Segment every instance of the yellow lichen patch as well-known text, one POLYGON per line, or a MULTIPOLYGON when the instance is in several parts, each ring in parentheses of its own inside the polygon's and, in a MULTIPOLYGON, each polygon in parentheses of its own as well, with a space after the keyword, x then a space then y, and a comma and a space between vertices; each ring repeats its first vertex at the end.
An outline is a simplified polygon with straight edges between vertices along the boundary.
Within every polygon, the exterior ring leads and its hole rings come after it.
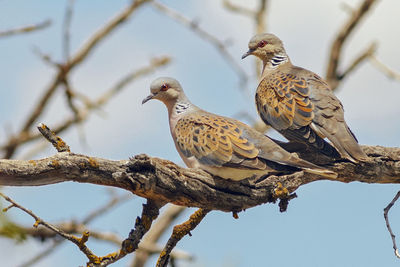
POLYGON ((179 225, 176 225, 173 229, 172 237, 177 239, 180 240, 181 238, 187 234, 190 234, 191 229, 192 230, 198 225, 208 212, 209 211, 200 208, 190 216, 189 220, 179 225))
POLYGON ((89 156, 88 161, 90 166, 94 168, 98 168, 99 166, 99 164, 94 158, 90 157, 89 156))
MULTIPOLYGON (((68 147, 64 141, 59 137, 57 135, 56 140, 57 140, 55 145, 57 150, 58 151, 59 151, 63 148, 64 148, 68 147)), ((69 147, 66 151, 70 152, 70 151, 69 147)))
POLYGON ((162 250, 157 261, 156 266, 159 266, 161 262, 162 258, 164 258, 167 254, 168 253, 164 250, 162 250))
POLYGON ((89 235, 90 235, 89 231, 85 230, 87 231, 83 231, 85 232, 83 233, 81 238, 77 238, 77 240, 80 246, 84 245, 88 240, 89 239, 89 235))
POLYGON ((92 255, 88 255, 89 261, 91 261, 87 263, 87 266, 91 266, 92 262, 93 263, 97 265, 101 263, 101 258, 93 254, 92 255))
POLYGON ((40 220, 36 220, 34 224, 33 225, 34 229, 35 227, 36 229, 41 222, 40 220))
POLYGON ((2 209, 4 210, 1 211, 6 212, 10 209, 16 206, 13 204, 8 207, 2 209))
POLYGON ((83 168, 81 169, 86 168, 86 163, 84 162, 80 162, 79 164, 80 168, 83 168))
POLYGON ((97 257, 97 259, 93 260, 93 263, 99 264, 105 260, 112 260, 121 255, 127 255, 121 250, 117 251, 119 252, 114 252, 106 255, 106 256, 101 257, 97 257))
POLYGON ((50 166, 54 167, 55 168, 59 168, 60 166, 60 162, 57 160, 52 160, 50 164, 50 166))
POLYGON ((276 198, 281 198, 279 199, 286 198, 289 194, 289 193, 288 189, 283 186, 282 183, 278 182, 277 185, 277 186, 274 190, 274 194, 276 198))
POLYGON ((189 233, 191 229, 190 224, 189 222, 186 222, 179 225, 176 225, 173 229, 172 237, 177 239, 179 240, 188 233, 189 233))
POLYGON ((33 165, 36 166, 37 164, 35 160, 29 160, 28 162, 33 165))

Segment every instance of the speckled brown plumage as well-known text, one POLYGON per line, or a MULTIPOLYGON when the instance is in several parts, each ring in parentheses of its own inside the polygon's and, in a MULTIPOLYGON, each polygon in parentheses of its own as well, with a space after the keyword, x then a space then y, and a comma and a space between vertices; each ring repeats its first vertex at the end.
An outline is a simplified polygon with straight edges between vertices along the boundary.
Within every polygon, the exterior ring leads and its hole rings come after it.
POLYGON ((272 140, 243 123, 239 121, 207 112, 197 107, 188 100, 178 82, 171 78, 159 78, 151 84, 151 93, 143 102, 153 98, 158 99, 165 103, 168 109, 171 133, 178 151, 183 160, 189 167, 202 169, 216 176, 228 179, 239 180, 254 177, 259 177, 273 173, 292 172, 299 169, 333 178, 336 174, 299 158, 294 154, 288 152, 276 144, 272 140))
POLYGON ((292 64, 284 49, 282 42, 275 36, 271 34, 261 34, 252 38, 249 44, 249 51, 244 56, 252 54, 263 60, 264 65, 263 74, 256 92, 256 104, 259 115, 266 124, 270 125, 291 141, 303 142, 318 149, 323 153, 334 158, 344 157, 352 161, 364 160, 368 158, 359 146, 355 137, 345 122, 343 106, 323 79, 316 74, 303 68, 297 67, 292 64), (323 139, 327 138, 335 148, 323 139))

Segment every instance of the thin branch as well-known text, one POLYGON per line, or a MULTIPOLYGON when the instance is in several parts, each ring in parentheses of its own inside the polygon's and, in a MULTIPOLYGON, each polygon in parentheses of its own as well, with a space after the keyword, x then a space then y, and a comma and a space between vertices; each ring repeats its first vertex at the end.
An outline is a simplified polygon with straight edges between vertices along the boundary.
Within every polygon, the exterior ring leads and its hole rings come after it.
POLYGON ((99 106, 103 105, 109 101, 109 100, 123 89, 129 84, 140 77, 147 75, 153 72, 158 68, 166 65, 171 62, 171 58, 167 56, 159 56, 161 57, 154 58, 150 60, 150 64, 137 70, 133 71, 122 78, 112 87, 96 100, 93 106, 99 106))
POLYGON ((50 21, 52 20, 47 20, 45 21, 37 24, 29 25, 13 29, 6 30, 4 31, 0 31, 0 38, 5 37, 13 36, 14 35, 28 33, 46 28, 50 26, 52 22, 50 21))
POLYGON ((67 6, 64 18, 63 25, 63 43, 62 41, 63 47, 62 51, 63 49, 64 62, 68 62, 69 61, 70 53, 70 29, 72 20, 73 10, 74 0, 69 0, 67 4, 67 6))
POLYGON ((240 6, 232 3, 228 0, 223 0, 223 4, 226 9, 232 12, 234 12, 248 17, 252 17, 256 16, 256 12, 243 6, 240 6))
POLYGON ((75 94, 71 88, 70 83, 68 77, 65 77, 65 79, 62 83, 64 88, 65 94, 67 101, 68 106, 72 111, 76 119, 79 120, 79 110, 76 106, 73 100, 75 94))
POLYGON ((164 204, 164 203, 151 200, 148 199, 146 204, 143 205, 143 209, 141 217, 137 217, 134 230, 131 230, 127 239, 122 242, 122 247, 117 252, 111 253, 103 257, 97 257, 96 261, 92 261, 88 263, 88 267, 101 266, 107 266, 119 260, 124 257, 128 254, 134 252, 138 247, 141 240, 145 233, 150 229, 152 222, 156 219, 159 214, 159 210, 164 204))
MULTIPOLYGON (((129 237, 122 242, 122 248, 116 252, 107 255, 103 257, 96 256, 85 244, 88 240, 89 236, 89 232, 85 230, 81 238, 78 238, 59 229, 55 226, 42 220, 31 211, 23 207, 4 194, 0 192, 0 196, 13 205, 3 210, 6 211, 13 207, 19 208, 31 216, 35 219, 34 227, 42 225, 77 245, 82 252, 86 255, 89 260, 86 266, 106 266, 119 260, 128 254, 131 253, 137 249, 140 241, 144 234, 150 229, 152 222, 159 215, 159 210, 164 204, 160 202, 156 202, 152 200, 148 200, 146 204, 143 205, 143 210, 141 218, 137 217, 135 225, 135 229, 129 233, 129 237)), ((102 239, 107 239, 103 233, 102 235, 102 239)), ((120 242, 118 240, 113 242, 120 242)), ((114 240, 114 237, 110 238, 114 240)))
POLYGON ((120 26, 129 19, 129 18, 133 13, 135 11, 144 4, 151 0, 134 0, 130 5, 125 8, 116 16, 112 19, 103 27, 91 36, 87 42, 82 46, 71 60, 69 65, 70 67, 75 66, 82 62, 93 50, 93 48, 99 44, 103 39, 113 31, 120 26))
MULTIPOLYGON (((223 3, 225 8, 229 9, 228 10, 248 17, 254 21, 255 28, 255 32, 258 34, 266 32, 267 27, 266 24, 266 14, 268 2, 268 0, 259 0, 259 5, 257 9, 255 10, 251 10, 244 7, 233 4, 228 0, 224 0, 223 3)), ((259 77, 261 76, 262 65, 261 61, 257 60, 255 60, 255 72, 258 78, 259 77)))
MULTIPOLYGON (((91 111, 97 109, 108 102, 110 99, 132 82, 141 77, 149 74, 171 62, 171 58, 166 56, 163 56, 151 59, 149 65, 140 68, 126 75, 102 95, 92 102, 85 97, 85 106, 81 108, 77 111, 77 114, 61 122, 53 128, 53 133, 59 134, 73 125, 87 120, 91 111)), ((6 152, 5 158, 9 158, 14 152, 19 145, 38 139, 42 136, 36 131, 33 132, 29 131, 27 132, 22 132, 17 136, 9 138, 8 142, 0 148, 6 152)), ((82 96, 75 92, 76 96, 82 98, 82 96)))
POLYGON ((3 210, 4 212, 13 207, 17 208, 23 211, 35 219, 34 227, 39 227, 37 226, 42 225, 56 233, 66 239, 74 243, 88 258, 89 259, 93 259, 94 255, 92 251, 85 245, 89 237, 89 233, 88 231, 84 232, 81 238, 76 237, 70 234, 68 234, 51 224, 44 221, 39 217, 31 211, 23 207, 7 196, 0 192, 0 196, 4 198, 4 199, 12 204, 11 206, 3 210))
POLYGON ((258 0, 260 1, 259 6, 256 12, 255 13, 255 17, 256 32, 259 33, 264 33, 266 30, 266 13, 268 1, 266 0, 258 0))
POLYGON ((231 54, 227 51, 225 43, 209 33, 198 25, 198 23, 188 18, 167 6, 163 4, 158 1, 151 1, 152 5, 158 10, 162 13, 175 20, 187 27, 197 34, 203 39, 207 41, 215 47, 222 57, 227 63, 237 74, 239 78, 239 82, 240 88, 245 88, 248 78, 246 73, 231 54))
POLYGON ((338 78, 340 80, 344 79, 345 77, 351 73, 364 61, 372 57, 376 50, 377 44, 375 43, 371 43, 370 46, 357 57, 354 59, 350 65, 338 78))
POLYGON ((44 258, 48 256, 55 251, 64 240, 65 239, 57 239, 59 240, 54 240, 52 245, 48 248, 44 250, 30 259, 18 266, 19 267, 29 267, 34 265, 40 261, 44 258))
POLYGON ((394 252, 396 257, 399 258, 400 258, 400 254, 397 247, 395 237, 395 235, 394 235, 389 222, 388 213, 389 211, 398 199, 399 199, 400 195, 400 191, 399 190, 393 199, 387 206, 388 207, 384 208, 384 216, 387 228, 390 234, 392 240, 394 252))
POLYGON ((70 152, 70 147, 58 136, 48 128, 45 124, 41 123, 40 123, 37 128, 44 137, 55 147, 58 152, 70 152))
POLYGON ((38 47, 34 46, 33 45, 32 52, 36 55, 47 64, 50 66, 55 68, 59 68, 59 64, 52 59, 50 55, 47 54, 42 52, 38 47))
MULTIPOLYGON (((172 223, 187 207, 173 205, 169 205, 168 207, 161 215, 154 224, 150 231, 146 234, 141 243, 141 246, 145 246, 150 247, 156 243, 164 232, 170 227, 172 223)), ((143 267, 151 254, 149 251, 143 250, 138 250, 135 254, 135 258, 130 267, 143 267)))
MULTIPOLYGON (((258 0, 260 1, 258 10, 255 12, 254 21, 256 28, 256 33, 258 34, 266 32, 267 27, 266 24, 266 14, 267 0, 258 0)), ((259 60, 255 60, 255 65, 257 77, 261 77, 262 67, 262 62, 259 60)))
MULTIPOLYGON (((67 233, 72 234, 83 234, 84 231, 86 231, 85 226, 100 216, 104 214, 109 211, 118 204, 120 204, 127 200, 132 198, 131 194, 125 194, 121 196, 114 196, 104 205, 103 205, 89 213, 86 217, 82 219, 80 223, 76 223, 70 222, 57 224, 56 227, 67 233)), ((32 228, 26 228, 21 226, 17 226, 25 235, 29 235, 33 237, 36 237, 43 241, 47 239, 56 237, 56 234, 46 228, 38 228, 40 229, 32 228)), ((65 241, 65 239, 56 239, 51 246, 27 261, 18 267, 26 267, 31 266, 55 251, 55 249, 65 241)), ((108 233, 103 233, 96 231, 91 230, 89 235, 93 238, 105 241, 111 242, 119 246, 123 240, 116 235, 108 233)))
POLYGON ((132 14, 136 10, 149 0, 134 0, 132 3, 122 10, 119 14, 106 24, 99 30, 93 34, 83 46, 71 57, 70 61, 63 64, 59 64, 59 68, 58 72, 32 111, 23 125, 21 131, 14 137, 10 138, 6 147, 4 158, 10 158, 14 153, 17 147, 21 144, 20 140, 24 140, 29 133, 29 130, 35 122, 42 114, 46 107, 50 99, 60 84, 63 83, 71 70, 79 65, 94 49, 94 48, 112 32, 125 22, 132 14))
POLYGON ((376 56, 372 54, 369 58, 372 65, 378 69, 383 73, 390 79, 394 79, 395 80, 400 81, 400 72, 396 71, 389 67, 377 58, 376 56))
POLYGON ((345 42, 357 26, 365 16, 375 2, 378 2, 375 0, 364 0, 357 9, 352 12, 348 20, 342 27, 338 33, 332 44, 327 67, 326 79, 330 86, 332 90, 335 90, 338 86, 343 75, 339 71, 339 64, 342 53, 342 49, 345 42))
POLYGON ((170 237, 162 252, 161 252, 156 265, 158 267, 167 267, 171 251, 176 245, 184 236, 188 234, 191 236, 191 232, 204 218, 210 210, 200 208, 194 213, 190 217, 187 221, 179 225, 177 225, 173 228, 173 232, 170 237))

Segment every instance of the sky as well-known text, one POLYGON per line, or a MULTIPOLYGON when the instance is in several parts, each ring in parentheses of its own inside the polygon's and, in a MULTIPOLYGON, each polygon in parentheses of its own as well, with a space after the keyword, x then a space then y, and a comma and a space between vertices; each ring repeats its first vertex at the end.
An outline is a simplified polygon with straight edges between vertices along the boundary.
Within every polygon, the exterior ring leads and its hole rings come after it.
MULTIPOLYGON (((142 107, 141 100, 148 94, 151 81, 160 76, 172 76, 180 81, 188 97, 197 105, 213 113, 234 117, 241 111, 245 111, 255 118, 256 112, 253 98, 257 82, 254 67, 255 58, 240 59, 254 33, 254 26, 248 18, 224 10, 222 1, 202 0, 171 0, 167 5, 198 22, 201 27, 222 40, 229 40, 228 50, 251 78, 245 88, 240 87, 238 76, 212 45, 184 26, 172 20, 148 5, 137 11, 130 20, 99 45, 84 63, 72 72, 71 83, 74 89, 93 98, 111 87, 126 74, 147 64, 152 57, 167 55, 172 57, 171 64, 132 83, 99 111, 92 114, 87 122, 60 135, 74 152, 112 159, 124 159, 142 153, 167 159, 183 165, 170 137, 166 109, 160 102, 152 101, 142 107)), ((383 210, 400 188, 396 185, 384 185, 320 181, 303 186, 296 191, 298 198, 291 201, 286 213, 280 213, 277 205, 269 204, 252 208, 240 213, 237 221, 231 214, 213 210, 192 233, 193 237, 186 237, 176 246, 196 256, 194 262, 178 261, 179 266, 192 267, 215 266, 234 267, 257 266, 323 266, 327 267, 378 266, 398 266, 399 260, 393 254, 392 244, 383 219, 383 210)), ((52 19, 52 25, 47 29, 29 34, 0 39, 0 143, 5 141, 9 132, 18 132, 26 115, 33 108, 56 71, 31 52, 35 46, 58 62, 62 60, 62 22, 67 1, 52 1, 0 0, 0 30, 52 19)), ((270 0, 267 21, 267 29, 281 38, 293 63, 324 76, 331 41, 348 16, 342 5, 356 6, 360 1, 270 0)), ((346 120, 361 144, 389 146, 399 146, 400 82, 391 80, 369 63, 364 63, 343 82, 336 93, 344 105, 346 120)), ((64 183, 40 187, 2 188, 5 193, 47 221, 54 223, 72 218, 79 219, 109 199, 107 188, 88 184, 64 183)), ((400 71, 399 53, 400 37, 396 30, 400 22, 398 0, 379 1, 370 14, 365 18, 345 45, 341 69, 372 42, 378 41, 377 57, 390 67, 400 71)), ((91 1, 76 0, 71 27, 71 52, 76 51, 92 33, 128 4, 127 0, 97 1, 95 6, 91 1)), ((141 211, 142 198, 135 197, 130 201, 119 206, 90 225, 95 229, 115 232, 126 237, 141 211)), ((17 266, 49 245, 31 239, 21 245, 6 239, 0 239, 0 254, 4 266, 17 266)), ((83 266, 87 259, 74 245, 66 242, 57 251, 35 266, 83 266)), ((61 90, 39 121, 51 126, 71 115, 61 90)), ((40 158, 52 155, 56 152, 42 140, 17 150, 16 158, 23 158, 27 152, 44 143, 47 148, 33 158, 40 158)), ((88 245, 99 256, 118 249, 110 244, 89 241, 88 245)), ((33 220, 19 210, 13 209, 6 214, 25 225, 33 224, 33 220)), ((390 214, 393 231, 400 233, 400 207, 394 206, 390 214)), ((131 258, 127 257, 112 266, 128 266, 131 258)), ((183 222, 195 209, 189 209, 176 222, 183 222)), ((246 1, 250 9, 258 1, 246 1)), ((171 229, 159 243, 165 244, 171 229)), ((153 257, 148 266, 154 266, 157 257, 153 257)), ((116 193, 123 194, 124 190, 116 189, 116 193)))

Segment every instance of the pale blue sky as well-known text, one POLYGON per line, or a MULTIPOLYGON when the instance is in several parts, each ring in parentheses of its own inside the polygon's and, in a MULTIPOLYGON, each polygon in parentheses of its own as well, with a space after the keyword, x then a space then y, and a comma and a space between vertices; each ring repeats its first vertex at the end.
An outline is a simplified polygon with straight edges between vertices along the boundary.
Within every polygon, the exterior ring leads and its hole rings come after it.
MULTIPOLYGON (((141 106, 141 101, 148 93, 150 81, 159 76, 173 76, 179 80, 192 101, 206 110, 230 117, 245 109, 255 116, 253 95, 256 85, 254 73, 254 59, 240 60, 254 29, 250 20, 223 10, 221 1, 174 0, 167 3, 187 16, 198 20, 201 27, 223 40, 230 39, 233 43, 228 49, 252 78, 243 94, 238 85, 238 77, 211 45, 186 28, 148 6, 141 8, 129 22, 116 31, 91 54, 87 61, 72 73, 72 87, 90 96, 95 96, 106 90, 127 73, 146 65, 151 56, 172 55, 173 61, 169 66, 133 83, 104 107, 102 115, 94 113, 80 129, 72 129, 62 135, 74 152, 115 159, 124 159, 142 152, 182 164, 170 137, 165 107, 157 101, 141 106), (79 133, 84 130, 88 145, 82 144, 79 133)), ((246 267, 251 266, 312 266, 353 267, 398 266, 399 260, 394 257, 390 238, 383 219, 383 209, 399 189, 398 185, 372 185, 357 183, 317 182, 301 187, 297 192, 299 197, 291 202, 286 213, 279 213, 278 205, 263 205, 239 214, 240 220, 234 220, 230 214, 214 211, 192 232, 193 236, 184 238, 177 246, 195 255, 196 261, 192 263, 179 262, 179 266, 197 267, 204 266, 246 267)), ((0 93, 0 126, 17 132, 27 113, 32 108, 55 72, 32 53, 32 47, 37 47, 57 60, 61 60, 61 27, 66 1, 45 1, 1 0, 0 5, 0 30, 50 19, 54 22, 50 28, 32 34, 0 39, 0 93)), ((330 41, 348 15, 340 8, 343 1, 355 7, 359 0, 345 1, 334 0, 318 1, 271 0, 267 28, 282 39, 289 55, 294 63, 324 75, 330 41)), ((400 83, 390 80, 367 62, 343 82, 338 94, 344 105, 346 119, 362 144, 393 146, 399 146, 400 83)), ((3 188, 6 193, 50 223, 70 218, 81 218, 91 210, 107 200, 106 190, 100 186, 71 183, 33 188, 3 188)), ((379 40, 377 56, 393 68, 400 71, 399 54, 400 38, 398 33, 400 2, 396 0, 379 1, 371 16, 365 19, 345 47, 342 68, 372 41, 379 40)), ((129 1, 90 1, 76 0, 72 26, 72 53, 101 25, 126 5, 129 1)), ((137 197, 93 223, 94 228, 116 232, 125 238, 131 228, 144 200, 137 197)), ((20 247, 12 241, 0 239, 0 254, 6 266, 14 266, 43 249, 42 244, 33 240, 20 247)), ((36 266, 76 266, 85 264, 86 259, 75 246, 66 243, 52 255, 36 266)), ((40 121, 50 125, 70 115, 61 91, 40 121)), ((117 248, 103 243, 88 243, 95 253, 103 255, 117 248)), ((391 212, 391 220, 395 232, 400 234, 400 209, 396 205, 391 212)), ((33 223, 32 219, 18 210, 10 210, 10 216, 27 224, 33 223)), ((54 150, 50 147, 36 157, 43 157, 54 154, 54 150)), ((35 145, 21 148, 17 155, 21 156, 35 145)), ((0 143, 4 142, 7 130, 0 131, 0 143)), ((113 266, 128 266, 128 258, 113 266)), ((189 215, 189 211, 177 221, 184 221, 189 215)), ((245 1, 251 5, 256 1, 245 1)))

